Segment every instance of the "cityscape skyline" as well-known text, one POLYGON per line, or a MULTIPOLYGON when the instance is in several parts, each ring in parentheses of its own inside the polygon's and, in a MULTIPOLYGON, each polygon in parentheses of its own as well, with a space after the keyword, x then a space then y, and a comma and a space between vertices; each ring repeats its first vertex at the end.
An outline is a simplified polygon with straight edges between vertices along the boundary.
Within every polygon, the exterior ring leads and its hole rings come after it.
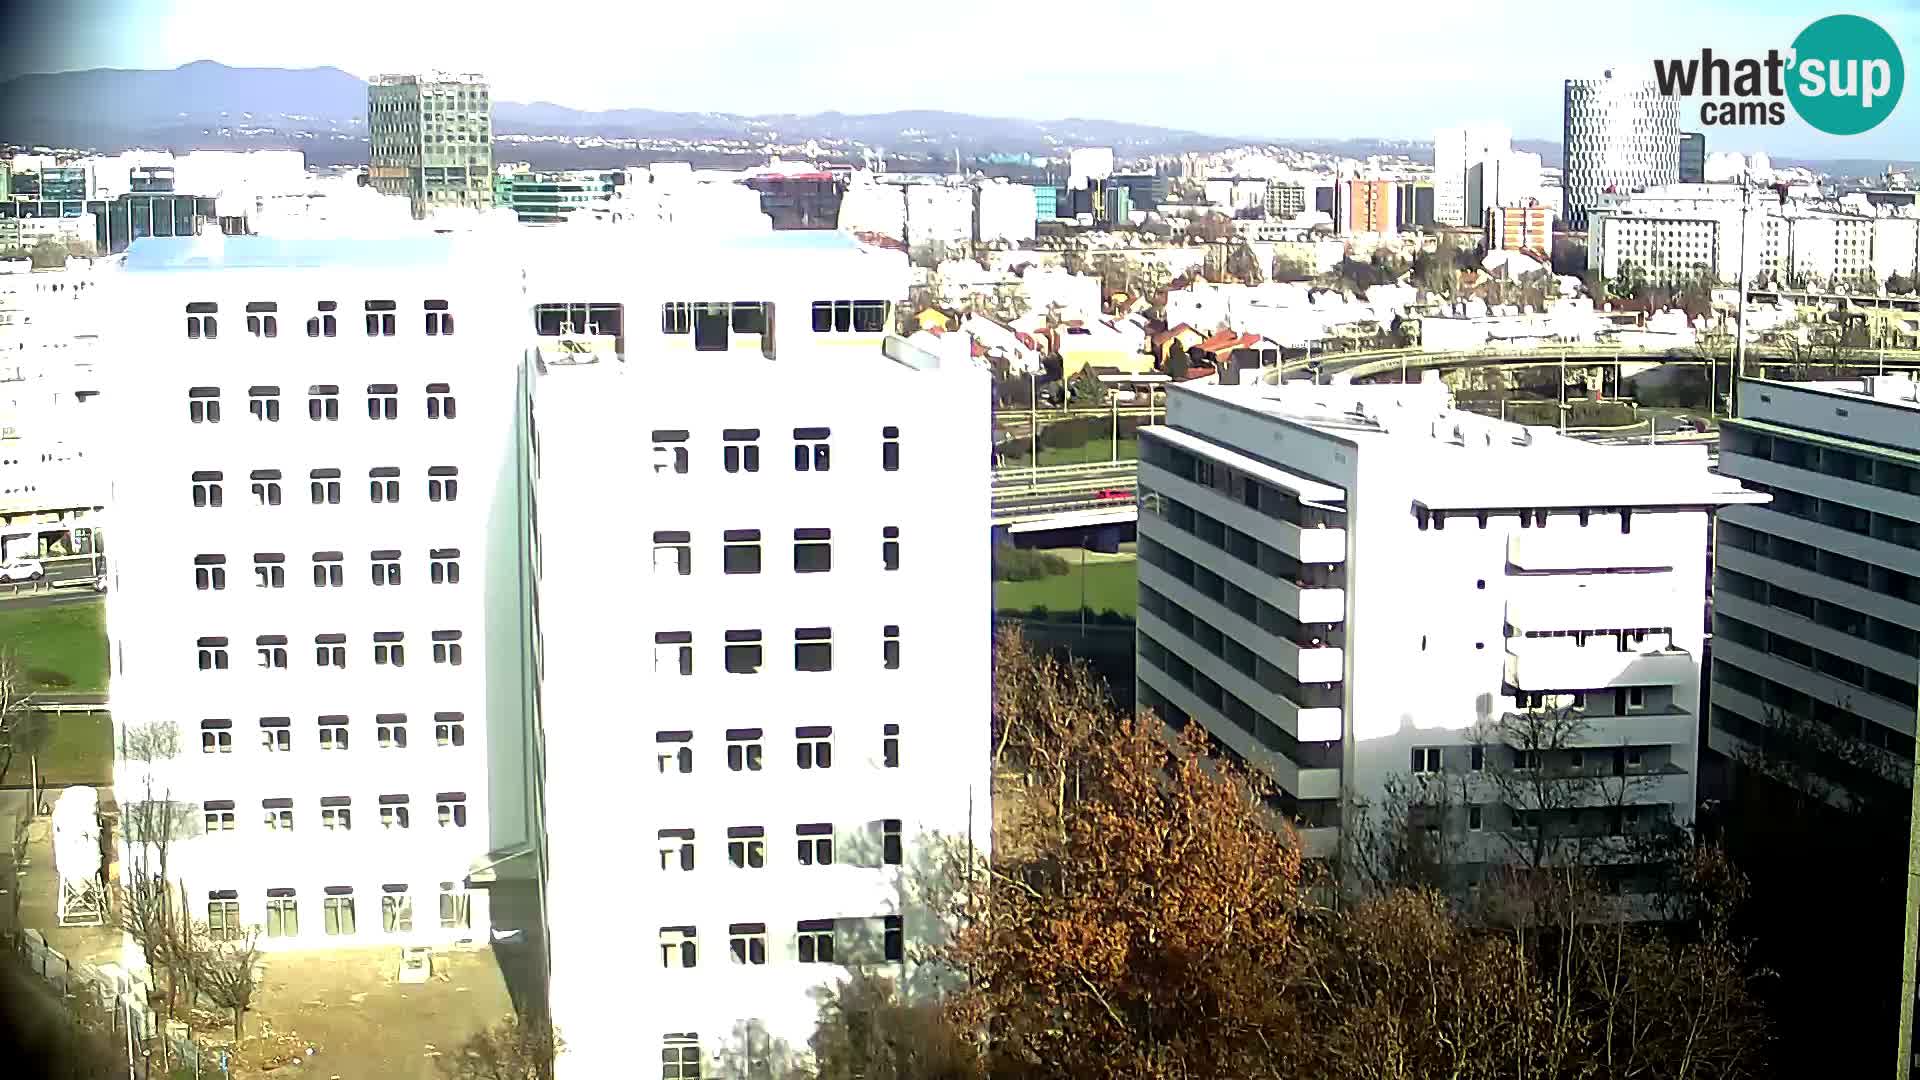
MULTIPOLYGON (((1680 12, 1635 0, 1555 49, 1507 49, 1481 64, 1473 51, 1488 25, 1525 25, 1531 9, 1503 0, 1470 19, 1395 0, 1380 5, 1371 62, 1350 49, 1289 54, 1286 64, 1229 66, 1196 83, 1171 65, 1140 65, 1091 46, 1054 50, 1044 66, 1022 63, 1013 5, 999 0, 942 38, 942 47, 978 58, 961 65, 917 64, 913 79, 890 78, 868 66, 822 64, 849 27, 882 27, 903 15, 897 6, 854 0, 826 24, 752 0, 719 0, 695 13, 594 11, 581 24, 594 30, 555 49, 527 50, 525 41, 415 13, 344 0, 333 19, 294 35, 260 36, 243 6, 224 0, 191 5, 145 0, 87 0, 57 7, 33 2, 0 61, 0 76, 97 68, 164 69, 206 59, 229 65, 291 68, 336 67, 365 79, 389 71, 441 70, 485 73, 503 101, 550 102, 584 110, 631 108, 748 114, 935 110, 1031 120, 1083 116, 1247 139, 1377 138, 1430 141, 1436 128, 1497 120, 1521 139, 1558 140, 1563 80, 1594 76, 1608 66, 1651 69, 1645 26, 1657 21, 1663 57, 1708 48, 1731 58, 1786 47, 1810 19, 1805 9, 1774 2, 1738 7, 1719 2, 1680 12), (676 48, 633 65, 633 42, 697 35, 705 49, 676 48), (1438 95, 1408 92, 1437 81, 1458 92, 1438 95), (1312 113, 1288 109, 1289 101, 1312 101, 1312 113), (377 20, 387 31, 377 36, 360 32, 377 20)), ((1699 98, 1681 105, 1681 128, 1707 132, 1709 147, 1805 159, 1897 158, 1920 134, 1911 108, 1859 136, 1823 136, 1789 113, 1786 126, 1719 129, 1700 125, 1699 98)), ((1231 19, 1237 39, 1332 40, 1349 30, 1339 13, 1282 13, 1243 9, 1231 19)), ((1865 11, 1898 39, 1920 29, 1916 4, 1902 3, 1865 11)), ((1121 0, 1120 16, 1135 12, 1146 27, 1163 17, 1143 2, 1121 0)))

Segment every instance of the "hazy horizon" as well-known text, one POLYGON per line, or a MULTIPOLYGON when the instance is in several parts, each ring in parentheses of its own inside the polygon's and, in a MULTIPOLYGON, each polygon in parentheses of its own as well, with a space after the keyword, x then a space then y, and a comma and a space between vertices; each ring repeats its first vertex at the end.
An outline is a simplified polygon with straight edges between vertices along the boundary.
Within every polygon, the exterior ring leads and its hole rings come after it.
MULTIPOLYGON (((1496 0, 1467 15, 1440 4, 1385 0, 1365 10, 1380 17, 1362 25, 1341 11, 1286 11, 1244 3, 1212 21, 1182 17, 1145 0, 1113 0, 1089 24, 1116 31, 1108 41, 1055 31, 1014 0, 979 0, 962 23, 945 18, 943 9, 889 0, 845 0, 830 10, 793 8, 762 0, 711 0, 694 8, 648 9, 591 2, 565 8, 578 26, 515 34, 487 21, 450 21, 442 9, 335 0, 323 19, 286 32, 262 19, 260 6, 229 0, 27 0, 16 8, 0 58, 0 80, 25 73, 100 68, 169 69, 205 59, 236 67, 338 68, 362 78, 385 72, 442 69, 485 73, 499 98, 593 110, 628 108, 745 114, 934 110, 1031 120, 1083 117, 1192 131, 1224 138, 1430 140, 1439 127, 1492 123, 1511 128, 1516 138, 1560 141, 1562 80, 1711 49, 1735 58, 1785 47, 1819 12, 1773 0, 1742 4, 1716 0, 1685 8, 1646 0, 1621 0, 1557 41, 1552 10, 1514 0, 1496 0), (1170 38, 1193 50, 1190 58, 1153 47, 1170 38), (1521 40, 1517 27, 1537 27, 1538 44, 1521 40)), ((1920 106, 1903 100, 1885 124, 1858 137, 1827 136, 1792 118, 1783 128, 1702 128, 1697 103, 1682 102, 1682 128, 1706 131, 1709 150, 1764 151, 1778 158, 1873 159, 1920 156, 1920 106)), ((1920 31, 1920 0, 1857 8, 1902 41, 1920 31)))

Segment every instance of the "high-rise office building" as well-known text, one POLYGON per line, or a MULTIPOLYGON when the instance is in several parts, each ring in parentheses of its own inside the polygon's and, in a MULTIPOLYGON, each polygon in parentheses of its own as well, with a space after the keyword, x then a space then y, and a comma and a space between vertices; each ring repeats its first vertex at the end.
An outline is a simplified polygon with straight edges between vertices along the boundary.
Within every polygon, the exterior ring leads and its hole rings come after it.
POLYGON ((439 208, 489 209, 493 203, 492 129, 489 84, 483 76, 464 74, 380 75, 369 81, 367 113, 370 139, 369 182, 380 193, 408 197, 417 218, 439 208))
POLYGON ((1604 447, 1455 410, 1439 382, 1400 386, 1227 386, 1172 390, 1165 425, 1141 429, 1137 699, 1173 723, 1198 722, 1222 745, 1278 783, 1284 808, 1302 820, 1309 853, 1333 852, 1356 797, 1378 806, 1389 780, 1412 773, 1461 781, 1466 796, 1438 826, 1471 862, 1501 859, 1508 829, 1544 829, 1552 838, 1621 835, 1690 819, 1693 808, 1709 517, 1722 504, 1760 498, 1709 472, 1705 447, 1604 447), (1610 798, 1581 810, 1486 786, 1486 770, 1535 767, 1591 778, 1610 798), (1503 717, 1567 709, 1569 733, 1550 748, 1509 744, 1503 717))
POLYGON ((1679 182, 1684 183, 1706 183, 1705 171, 1706 153, 1705 134, 1697 132, 1682 132, 1680 136, 1679 155, 1679 182))
POLYGON ((1625 193, 1634 189, 1679 182, 1680 129, 1678 99, 1664 95, 1651 79, 1633 78, 1609 68, 1600 79, 1569 79, 1564 84, 1564 216, 1574 230, 1586 230, 1587 212, 1605 192, 1625 193))

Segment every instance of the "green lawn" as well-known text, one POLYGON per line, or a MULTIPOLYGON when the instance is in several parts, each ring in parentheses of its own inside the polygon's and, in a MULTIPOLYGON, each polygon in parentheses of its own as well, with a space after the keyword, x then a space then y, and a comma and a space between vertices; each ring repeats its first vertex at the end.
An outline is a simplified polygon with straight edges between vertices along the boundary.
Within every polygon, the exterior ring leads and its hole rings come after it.
MULTIPOLYGON (((113 764, 113 725, 106 713, 66 713, 45 716, 49 736, 36 757, 42 785, 79 784, 101 786, 111 783, 113 764)), ((7 773, 7 783, 26 783, 29 776, 29 765, 24 759, 17 758, 7 773)))
MULTIPOLYGON (((1039 464, 1043 467, 1050 466, 1107 462, 1113 459, 1111 439, 1101 436, 1080 447, 1068 448, 1041 447, 1039 464)), ((1025 450, 1029 444, 1024 440, 1016 440, 1005 449, 1016 450, 1020 455, 1017 459, 1009 452, 1007 468, 1017 468, 1025 464, 1025 450)), ((1120 440, 1118 456, 1120 460, 1133 460, 1137 458, 1137 438, 1124 437, 1120 440)))
POLYGON ((104 602, 100 599, 27 608, 0 608, 0 648, 14 653, 27 677, 39 690, 76 692, 105 691, 108 677, 108 649, 104 631, 104 602))
MULTIPOLYGON (((1038 606, 1053 611, 1078 611, 1082 605, 1083 588, 1078 553, 1060 552, 1070 565, 1068 574, 1031 581, 995 583, 995 606, 998 611, 1022 613, 1038 606)), ((1134 559, 1114 560, 1110 557, 1105 561, 1090 561, 1085 565, 1084 604, 1095 612, 1113 611, 1130 618, 1134 617, 1137 601, 1137 574, 1134 559)))

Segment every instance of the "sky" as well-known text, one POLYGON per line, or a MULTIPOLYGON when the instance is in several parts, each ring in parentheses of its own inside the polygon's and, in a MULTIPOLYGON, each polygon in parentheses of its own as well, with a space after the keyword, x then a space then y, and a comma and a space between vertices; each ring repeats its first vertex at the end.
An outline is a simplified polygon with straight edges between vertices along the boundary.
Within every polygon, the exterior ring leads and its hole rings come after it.
MULTIPOLYGON (((493 13, 469 6, 387 0, 340 0, 285 6, 270 0, 13 0, 0 53, 0 79, 25 72, 109 67, 166 69, 204 58, 235 66, 338 67, 357 75, 435 69, 482 72, 492 79, 497 98, 597 109, 627 107, 746 113, 938 109, 1040 120, 1085 117, 1152 124, 1227 136, 1429 139, 1438 127, 1495 122, 1526 138, 1560 140, 1562 80, 1713 48, 1717 56, 1757 56, 1787 45, 1815 17, 1850 11, 1876 20, 1920 62, 1920 0, 1883 0, 1850 9, 1768 0, 1620 0, 1562 8, 1541 0, 1491 0, 1469 5, 1410 0, 1322 5, 1223 0, 1198 8, 1156 0, 1108 0, 1078 10, 1020 0, 831 0, 569 1, 550 8, 509 3, 493 13)), ((1916 88, 1876 130, 1849 138, 1822 135, 1792 117, 1784 128, 1702 129, 1696 106, 1682 106, 1682 128, 1708 133, 1708 148, 1803 158, 1920 158, 1920 99, 1916 88)))

